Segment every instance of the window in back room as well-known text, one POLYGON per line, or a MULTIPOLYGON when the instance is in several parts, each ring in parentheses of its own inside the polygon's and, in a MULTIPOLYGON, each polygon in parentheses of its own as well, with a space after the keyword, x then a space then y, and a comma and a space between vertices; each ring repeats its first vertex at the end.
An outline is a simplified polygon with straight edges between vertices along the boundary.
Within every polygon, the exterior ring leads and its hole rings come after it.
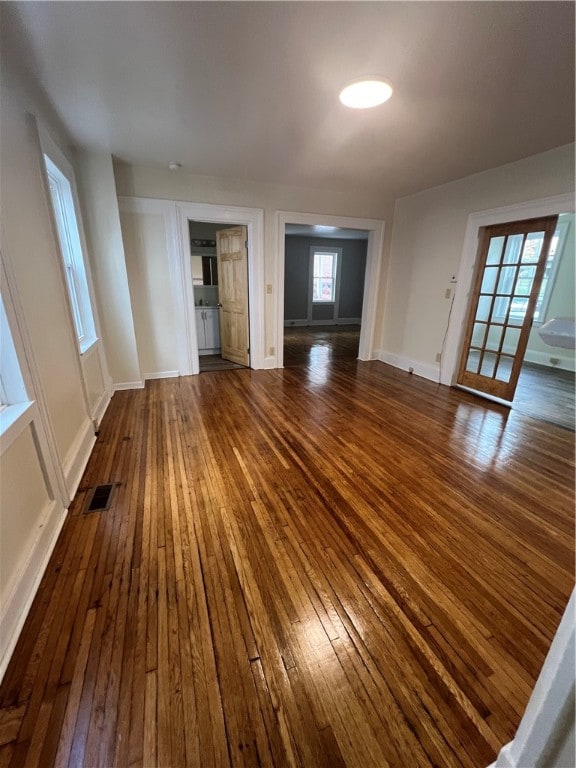
POLYGON ((323 248, 313 247, 313 303, 330 302, 335 302, 335 292, 338 255, 337 250, 330 250, 323 248))

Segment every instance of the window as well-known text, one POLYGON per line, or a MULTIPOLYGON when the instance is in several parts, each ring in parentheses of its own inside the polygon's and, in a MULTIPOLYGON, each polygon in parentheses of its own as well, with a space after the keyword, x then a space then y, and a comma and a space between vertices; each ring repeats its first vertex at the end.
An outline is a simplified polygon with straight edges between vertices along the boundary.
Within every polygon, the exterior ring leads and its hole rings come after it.
POLYGON ((85 352, 96 340, 95 327, 82 249, 71 184, 69 180, 45 153, 44 157, 49 188, 64 270, 72 314, 80 351, 85 352))
POLYGON ((28 396, 14 342, 11 328, 2 296, 0 296, 0 335, 1 339, 0 352, 0 434, 2 438, 1 452, 7 449, 13 440, 21 431, 23 423, 27 423, 31 403, 28 396))
MULTIPOLYGON (((535 308, 533 319, 535 323, 543 324, 545 318, 558 266, 566 238, 569 222, 565 220, 560 219, 551 241, 543 277, 535 308)), ((520 266, 510 308, 509 317, 522 323, 526 314, 531 289, 535 274, 535 267, 533 263, 520 266)), ((527 236, 521 262, 535 262, 538 257, 538 251, 543 237, 541 233, 532 233, 527 236)), ((500 318, 505 316, 508 299, 496 297, 495 302, 495 315, 500 318)), ((503 275, 508 284, 503 286, 502 292, 512 291, 513 285, 513 270, 509 275, 503 275)), ((518 242, 509 243, 510 250, 518 249, 522 239, 518 237, 518 242)), ((519 253, 513 258, 509 259, 519 261, 519 253)))
POLYGON ((337 252, 324 249, 313 248, 313 303, 334 303, 336 294, 337 252))
POLYGON ((553 289, 556 275, 566 240, 569 224, 567 220, 559 219, 556 230, 552 239, 547 259, 543 278, 534 313, 534 320, 542 324, 546 318, 546 314, 553 289))

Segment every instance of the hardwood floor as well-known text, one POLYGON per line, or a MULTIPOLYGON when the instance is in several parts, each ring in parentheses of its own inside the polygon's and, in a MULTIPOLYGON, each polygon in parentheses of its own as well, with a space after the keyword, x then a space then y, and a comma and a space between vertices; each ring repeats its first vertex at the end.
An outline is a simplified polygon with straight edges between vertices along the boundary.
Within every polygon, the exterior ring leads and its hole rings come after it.
POLYGON ((145 390, 117 392, 103 421, 96 447, 0 690, 0 765, 5 766, 202 766, 277 766, 391 768, 487 766, 515 732, 573 584, 573 433, 374 362, 320 360, 313 364, 268 371, 237 370, 185 378, 147 381, 145 390), (84 514, 90 488, 99 483, 117 483, 109 511, 84 514))
POLYGON ((519 378, 512 408, 535 418, 542 419, 574 431, 575 427, 575 373, 568 371, 524 362, 519 378))
POLYGON ((219 371, 241 369, 246 367, 225 359, 220 355, 199 355, 199 367, 200 373, 219 371))
POLYGON ((322 365, 332 361, 346 359, 356 359, 358 355, 360 331, 360 325, 347 325, 333 326, 297 326, 284 328, 284 366, 301 365, 322 365))

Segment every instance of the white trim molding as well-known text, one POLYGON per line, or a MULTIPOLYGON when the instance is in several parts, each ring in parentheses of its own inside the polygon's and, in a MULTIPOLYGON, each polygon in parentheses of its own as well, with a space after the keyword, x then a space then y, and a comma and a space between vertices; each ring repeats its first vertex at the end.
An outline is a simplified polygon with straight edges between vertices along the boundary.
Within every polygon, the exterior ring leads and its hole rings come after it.
POLYGON ((369 233, 368 240, 360 339, 358 356, 360 360, 370 360, 375 358, 374 342, 375 336, 376 312, 380 280, 385 224, 383 220, 368 219, 321 214, 281 211, 276 212, 276 268, 275 281, 278 293, 275 335, 278 367, 283 367, 284 305, 285 232, 286 224, 319 225, 363 230, 369 233))
MULTIPOLYGON (((34 401, 34 407, 28 412, 32 417, 35 437, 39 447, 39 456, 49 492, 53 498, 64 506, 69 505, 69 500, 60 457, 51 421, 25 320, 24 313, 14 274, 13 266, 2 235, 0 234, 1 241, 0 254, 0 272, 3 289, 3 303, 7 316, 27 395, 26 401, 34 401)), ((16 419, 23 430, 29 423, 24 415, 23 420, 16 419)), ((17 435, 13 431, 10 436, 12 441, 17 435)))
POLYGON ((550 347, 550 352, 544 352, 527 349, 524 357, 525 361, 533 363, 550 368, 564 370, 574 372, 576 362, 574 357, 569 357, 561 354, 561 348, 557 347, 550 347), (550 362, 551 357, 557 359, 558 363, 554 365, 550 362))
POLYGON ((38 119, 34 118, 38 140, 38 146, 42 171, 42 181, 49 210, 54 243, 59 255, 59 271, 66 301, 69 330, 76 352, 75 356, 86 409, 96 422, 95 414, 91 412, 88 383, 87 383, 82 361, 84 355, 97 349, 104 390, 111 392, 109 384, 110 378, 106 354, 102 340, 101 329, 88 252, 74 169, 70 162, 38 119), (70 295, 67 282, 55 214, 50 191, 48 168, 45 160, 46 156, 69 184, 80 249, 78 256, 81 263, 81 270, 85 283, 86 293, 82 302, 89 316, 90 340, 88 347, 84 348, 78 339, 70 295))
POLYGON ((182 374, 199 374, 199 359, 194 297, 190 259, 189 220, 231 225, 242 225, 247 226, 248 257, 249 328, 250 336, 250 368, 261 369, 267 367, 265 360, 265 274, 264 251, 264 209, 202 203, 190 203, 180 202, 175 204, 178 229, 178 249, 183 289, 178 299, 182 303, 181 312, 183 319, 182 325, 187 343, 189 366, 182 374))
POLYGON ((69 499, 73 500, 80 483, 83 474, 86 467, 96 440, 94 424, 91 418, 87 418, 84 422, 68 452, 64 462, 63 468, 66 485, 68 491, 69 499))
POLYGON ((113 385, 115 391, 120 391, 136 389, 142 389, 146 386, 143 380, 138 381, 126 382, 118 382, 113 385))
MULTIPOLYGON (((575 623, 576 599, 573 591, 515 736, 514 740, 503 747, 491 768, 540 768, 546 766, 560 766, 556 759, 559 751, 567 750, 574 733, 574 720, 573 709, 575 689, 575 623)), ((563 764, 567 768, 574 765, 574 753, 563 764)))
POLYGON ((99 399, 93 410, 92 418, 96 427, 100 425, 104 415, 111 401, 111 393, 107 386, 99 399))
POLYGON ((479 228, 491 225, 534 218, 543 216, 574 212, 575 208, 575 193, 567 193, 562 195, 479 212, 471 213, 468 218, 453 305, 445 341, 440 380, 442 384, 452 386, 456 381, 461 350, 464 339, 464 333, 477 256, 479 228))
POLYGON ((180 376, 179 371, 175 370, 171 370, 167 371, 153 372, 144 374, 144 379, 147 380, 157 379, 172 378, 180 376))
MULTIPOLYGON (((151 198, 127 197, 121 195, 118 199, 119 211, 134 214, 145 214, 162 216, 164 220, 166 249, 169 270, 170 286, 175 314, 176 326, 178 330, 176 341, 179 370, 178 374, 186 374, 190 372, 191 365, 187 341, 189 317, 186 308, 186 300, 184 284, 186 280, 186 272, 181 259, 176 206, 176 201, 151 198)), ((116 390, 136 388, 128 382, 114 386, 116 390)), ((144 379, 149 377, 143 375, 144 379)))
POLYGON ((66 518, 67 511, 57 500, 51 500, 41 514, 39 523, 34 533, 34 538, 22 569, 12 575, 13 586, 7 599, 2 606, 0 614, 0 622, 2 629, 0 636, 0 682, 3 677, 11 657, 55 545, 66 518))
POLYGON ((376 359, 397 368, 420 376, 436 383, 439 383, 439 367, 383 350, 376 350, 376 359))
MULTIPOLYGON (((192 220, 222 224, 247 226, 248 252, 248 282, 250 317, 250 367, 256 369, 265 367, 265 343, 264 248, 263 209, 202 203, 182 202, 161 199, 119 196, 119 211, 162 215, 165 221, 167 250, 172 294, 175 309, 178 332, 178 357, 179 371, 173 375, 199 374, 199 358, 191 267, 188 220, 192 220)), ((115 385, 115 390, 137 388, 137 384, 129 382, 115 385)), ((158 377, 169 377, 169 373, 159 373, 158 377)), ((155 374, 148 374, 143 378, 150 378, 155 374)))

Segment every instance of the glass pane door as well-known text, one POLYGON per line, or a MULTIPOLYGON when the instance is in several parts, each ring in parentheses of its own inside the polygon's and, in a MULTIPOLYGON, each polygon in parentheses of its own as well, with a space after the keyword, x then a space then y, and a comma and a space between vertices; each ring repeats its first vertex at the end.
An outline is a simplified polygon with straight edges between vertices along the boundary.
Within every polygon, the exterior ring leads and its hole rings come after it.
POLYGON ((557 220, 556 216, 492 226, 484 229, 481 236, 477 273, 471 303, 466 335, 457 383, 510 401, 513 397, 531 327, 534 311, 548 251, 557 220))

